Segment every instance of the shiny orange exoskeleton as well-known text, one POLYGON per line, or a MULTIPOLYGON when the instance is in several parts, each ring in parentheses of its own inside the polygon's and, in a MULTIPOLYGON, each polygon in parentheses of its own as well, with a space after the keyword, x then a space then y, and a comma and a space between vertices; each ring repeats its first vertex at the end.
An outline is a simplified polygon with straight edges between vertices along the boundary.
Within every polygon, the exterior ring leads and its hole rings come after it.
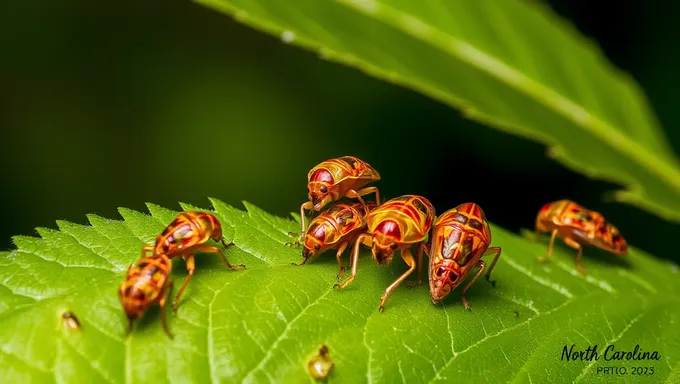
POLYGON ((479 268, 471 281, 462 289, 461 298, 465 309, 469 310, 470 306, 464 294, 481 275, 486 268, 486 263, 480 258, 486 255, 496 254, 486 274, 486 280, 495 285, 495 281, 490 281, 490 275, 501 253, 501 247, 489 247, 491 240, 491 232, 483 210, 475 203, 464 203, 450 210, 439 216, 434 224, 429 247, 426 251, 429 257, 429 280, 431 300, 435 305, 442 300, 459 285, 474 268, 479 268))
POLYGON ((353 156, 346 156, 338 158, 327 160, 314 167, 309 171, 307 188, 309 201, 302 204, 300 208, 301 224, 300 234, 297 240, 298 244, 303 240, 306 228, 306 221, 305 210, 319 211, 330 202, 336 201, 344 197, 355 198, 364 203, 362 196, 372 193, 376 193, 376 204, 380 205, 379 191, 376 187, 363 187, 370 182, 380 180, 380 175, 374 168, 367 163, 353 156))
MULTIPOLYGON (((352 274, 344 283, 334 285, 341 289, 346 287, 356 277, 360 244, 363 244, 372 248, 372 257, 380 265, 386 265, 390 263, 396 251, 400 250, 402 258, 410 268, 396 280, 384 291, 380 302, 379 311, 383 312, 385 302, 390 293, 410 275, 416 269, 416 263, 410 250, 411 246, 416 245, 419 269, 419 277, 422 263, 422 257, 425 246, 424 242, 432 226, 435 214, 435 210, 431 203, 424 197, 415 195, 403 195, 386 202, 369 213, 367 217, 367 229, 356 239, 351 259, 352 274)), ((421 283, 420 278, 416 285, 421 283)))
POLYGON ((163 329, 170 338, 174 338, 174 336, 169 330, 167 326, 165 305, 173 284, 169 279, 172 267, 170 258, 164 254, 158 254, 153 256, 141 258, 136 264, 132 265, 128 268, 125 280, 120 286, 118 291, 118 295, 128 320, 128 333, 131 331, 134 320, 141 318, 145 311, 154 304, 159 303, 161 308, 161 317, 163 329))
POLYGON ((231 243, 226 244, 223 237, 221 225, 215 216, 205 212, 187 211, 179 214, 156 239, 154 246, 148 245, 143 247, 142 252, 143 258, 149 254, 156 255, 164 254, 168 257, 182 257, 186 262, 187 269, 189 273, 179 290, 173 302, 173 311, 176 311, 181 295, 194 274, 195 268, 194 253, 198 252, 211 253, 217 253, 223 260, 227 267, 233 270, 245 269, 245 265, 232 266, 219 248, 204 244, 211 239, 222 243, 226 248, 235 244, 231 243))
POLYGON ((320 215, 313 219, 310 223, 305 236, 304 246, 302 251, 303 261, 297 265, 304 265, 309 259, 317 256, 321 253, 329 249, 337 249, 336 257, 340 270, 337 277, 339 281, 345 270, 341 257, 348 245, 352 244, 366 226, 366 220, 367 214, 377 207, 375 202, 367 202, 365 205, 359 202, 344 204, 338 204, 325 211, 320 215))
POLYGON ((582 244, 593 246, 619 256, 627 255, 628 251, 627 243, 615 226, 607 222, 601 214, 587 209, 569 200, 561 200, 543 205, 536 218, 536 236, 543 232, 551 232, 551 236, 547 256, 538 258, 539 263, 545 261, 551 256, 555 239, 558 233, 567 245, 578 250, 576 258, 576 265, 580 273, 585 275, 586 273, 581 264, 582 254, 582 244))

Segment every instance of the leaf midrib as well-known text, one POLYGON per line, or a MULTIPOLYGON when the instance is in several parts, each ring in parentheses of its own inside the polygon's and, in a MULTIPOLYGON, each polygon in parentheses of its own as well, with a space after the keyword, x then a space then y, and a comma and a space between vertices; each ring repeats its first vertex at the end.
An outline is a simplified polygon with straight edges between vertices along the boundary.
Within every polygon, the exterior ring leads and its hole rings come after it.
MULTIPOLYGON (((651 173, 655 174, 663 180, 673 189, 680 192, 680 172, 665 161, 651 153, 634 141, 627 138, 611 124, 592 114, 579 104, 545 86, 498 59, 476 48, 461 39, 441 31, 418 18, 410 15, 383 3, 379 3, 373 0, 337 0, 337 2, 356 12, 376 19, 421 41, 433 46, 446 54, 471 65, 503 82, 571 121, 577 126, 592 134, 615 150, 636 162, 651 173)), ((411 82, 402 78, 402 82, 411 82)), ((414 85, 417 89, 423 86, 414 85)))

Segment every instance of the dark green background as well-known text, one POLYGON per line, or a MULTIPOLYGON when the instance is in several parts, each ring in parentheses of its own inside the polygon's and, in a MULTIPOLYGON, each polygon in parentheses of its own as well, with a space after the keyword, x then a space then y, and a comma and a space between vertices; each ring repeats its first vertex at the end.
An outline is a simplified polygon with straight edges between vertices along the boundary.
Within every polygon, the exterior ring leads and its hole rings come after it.
MULTIPOLYGON (((120 206, 143 210, 146 201, 178 209, 177 200, 208 207, 207 195, 238 206, 243 199, 282 216, 297 210, 306 197, 306 172, 321 160, 351 153, 375 166, 384 178, 377 185, 386 199, 410 192, 427 196, 441 212, 467 200, 481 204, 490 220, 513 230, 532 227, 535 214, 544 202, 568 197, 603 213, 617 225, 630 243, 664 257, 680 259, 679 252, 670 247, 680 228, 636 209, 603 201, 602 194, 615 186, 585 178, 544 157, 545 147, 461 119, 459 112, 406 89, 372 79, 358 71, 318 59, 313 53, 289 46, 272 37, 235 23, 231 18, 186 1, 121 1, 104 4, 73 0, 52 3, 11 0, 0 6, 0 37, 3 46, 0 63, 0 115, 3 175, 0 193, 6 215, 0 223, 0 249, 10 248, 12 234, 34 235, 36 226, 55 227, 55 218, 85 223, 87 212, 115 219, 120 206)), ((629 72, 643 85, 676 151, 680 151, 679 112, 675 95, 680 84, 677 16, 680 6, 670 2, 628 1, 594 4, 588 1, 553 0, 550 4, 584 33, 595 39, 614 63, 629 72)))

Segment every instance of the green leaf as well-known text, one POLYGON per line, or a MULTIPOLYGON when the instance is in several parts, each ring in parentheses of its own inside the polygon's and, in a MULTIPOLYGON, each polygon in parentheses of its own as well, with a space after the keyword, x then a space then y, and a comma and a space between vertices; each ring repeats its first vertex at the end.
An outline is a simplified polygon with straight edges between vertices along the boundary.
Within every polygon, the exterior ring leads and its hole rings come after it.
POLYGON ((545 6, 529 1, 478 0, 474 1, 320 0, 298 0, 294 6, 278 0, 195 0, 204 5, 232 15, 239 21, 280 37, 284 40, 319 53, 322 58, 357 68, 372 76, 410 88, 462 110, 465 116, 513 134, 520 135, 549 145, 548 155, 574 170, 592 177, 620 183, 626 190, 611 194, 614 199, 640 207, 669 220, 680 221, 680 167, 642 91, 630 76, 613 67, 599 50, 545 6))
MULTIPOLYGON (((121 208, 122 222, 90 215, 90 227, 58 221, 59 230, 39 229, 41 238, 15 236, 16 250, 0 254, 0 374, 5 382, 97 382, 118 383, 173 382, 308 382, 305 361, 322 343, 328 345, 335 364, 329 382, 357 383, 426 382, 540 382, 603 381, 608 378, 595 373, 600 366, 654 366, 653 381, 671 381, 680 374, 680 303, 676 293, 680 287, 677 267, 632 248, 630 256, 620 259, 586 248, 583 264, 589 273, 585 278, 574 270, 574 251, 558 244, 551 263, 537 264, 536 258, 546 253, 546 241, 531 241, 492 225, 493 243, 504 249, 492 277, 497 281, 496 289, 481 279, 467 292, 473 311, 463 310, 456 292, 438 307, 430 303, 427 284, 411 289, 401 286, 391 295, 384 313, 377 312, 380 294, 406 267, 400 260, 380 269, 366 253, 360 258, 358 278, 342 292, 332 289, 338 268, 331 251, 299 268, 289 263, 301 261, 300 250, 286 247, 287 232, 298 230, 298 222, 270 215, 247 202, 245 212, 212 199, 217 218, 222 222, 226 240, 237 244, 224 252, 232 263, 248 265, 245 271, 229 271, 215 254, 198 254, 196 274, 183 296, 177 315, 168 312, 169 326, 177 337, 171 341, 161 330, 158 307, 148 311, 126 338, 126 320, 116 294, 128 265, 139 258, 142 245, 150 242, 178 213, 149 203, 151 216, 121 208), (560 361, 563 346, 575 343, 578 349, 597 344, 602 354, 607 344, 615 344, 616 350, 632 350, 637 343, 646 351, 658 351, 661 360, 640 362, 560 361), (78 331, 69 331, 59 318, 65 310, 73 311, 83 327, 78 331)), ((176 283, 187 277, 182 260, 174 260, 173 277, 176 283)), ((184 204, 183 209, 198 209, 184 204)))

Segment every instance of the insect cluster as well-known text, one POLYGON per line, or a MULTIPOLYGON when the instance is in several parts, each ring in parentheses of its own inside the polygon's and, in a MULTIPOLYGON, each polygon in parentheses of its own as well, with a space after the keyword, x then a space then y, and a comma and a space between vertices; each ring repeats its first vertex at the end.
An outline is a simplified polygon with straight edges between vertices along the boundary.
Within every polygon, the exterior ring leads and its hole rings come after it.
MULTIPOLYGON (((299 266, 329 249, 335 250, 339 271, 337 277, 339 282, 346 271, 341 256, 347 248, 351 247, 350 263, 351 275, 343 282, 334 285, 340 289, 347 287, 356 277, 361 244, 371 248, 373 259, 380 265, 389 264, 398 251, 408 267, 382 294, 379 307, 382 313, 388 296, 417 269, 417 281, 408 287, 421 285, 423 254, 429 256, 428 275, 431 301, 436 304, 440 302, 471 275, 472 279, 461 289, 461 299, 465 309, 471 309, 465 293, 486 270, 485 279, 496 286, 489 277, 501 254, 501 247, 491 247, 491 231, 482 208, 474 203, 468 202, 446 211, 437 218, 433 205, 422 195, 402 195, 381 204, 377 187, 365 187, 371 182, 380 180, 380 175, 372 166, 352 155, 323 161, 308 172, 308 201, 300 205, 301 232, 296 241, 287 244, 291 246, 302 246, 303 261, 295 265, 299 266), (305 210, 319 214, 306 225, 305 210), (375 202, 366 202, 362 197, 375 192, 375 202), (490 266, 480 258, 488 255, 493 255, 490 266), (343 197, 358 200, 358 202, 338 203, 343 197), (324 210, 331 202, 336 204, 324 210)), ((627 245, 617 228, 605 221, 601 214, 586 209, 567 199, 547 204, 539 211, 536 221, 536 232, 552 232, 547 257, 539 257, 538 261, 543 262, 551 255, 555 238, 559 234, 567 245, 578 250, 576 264, 579 271, 586 274, 581 264, 582 244, 594 246, 618 255, 627 255, 627 245)))
MULTIPOLYGON (((293 265, 301 266, 327 250, 335 250, 338 269, 336 289, 344 289, 356 278, 361 245, 369 247, 378 265, 389 265, 397 252, 409 268, 384 290, 379 305, 380 313, 384 310, 386 301, 393 291, 417 270, 416 279, 409 287, 422 285, 423 254, 429 257, 428 272, 430 299, 436 305, 471 276, 460 292, 464 309, 471 309, 465 293, 485 271, 485 280, 495 286, 491 273, 501 255, 501 248, 493 245, 490 227, 481 206, 471 202, 461 204, 436 217, 435 207, 424 197, 417 195, 403 195, 381 203, 378 188, 367 185, 380 179, 380 175, 372 166, 352 155, 321 162, 308 173, 308 200, 300 206, 301 221, 300 234, 288 233, 297 240, 286 244, 293 247, 302 246, 302 261, 293 265), (350 248, 349 278, 341 282, 346 269, 341 256, 350 248), (490 265, 481 258, 492 254, 490 265), (375 194, 375 201, 363 199, 370 194, 375 194), (307 224, 305 211, 310 211, 310 220, 307 224), (355 199, 349 202, 339 202, 343 198, 355 199)), ((221 225, 214 215, 204 212, 187 211, 181 213, 157 237, 154 244, 143 246, 140 259, 128 268, 125 279, 118 289, 118 294, 128 321, 128 332, 132 329, 133 321, 140 318, 148 308, 160 304, 162 327, 169 337, 174 338, 166 323, 165 308, 173 283, 170 279, 173 258, 179 257, 185 260, 188 273, 172 303, 173 312, 177 311, 179 301, 195 270, 194 254, 198 252, 218 254, 229 269, 236 270, 244 269, 245 265, 231 265, 221 249, 207 243, 212 240, 227 248, 235 244, 224 242, 221 225)), ((583 245, 593 246, 618 255, 627 255, 627 244, 616 227, 604 220, 602 215, 566 199, 546 204, 541 208, 536 219, 536 233, 550 232, 551 236, 546 257, 539 257, 538 262, 544 262, 550 257, 557 234, 570 247, 577 249, 576 264, 579 271, 585 275, 581 262, 583 245)))
POLYGON ((223 260, 227 267, 233 270, 245 269, 245 265, 232 266, 219 248, 206 244, 211 239, 222 244, 228 249, 233 243, 226 244, 222 235, 221 225, 214 215, 203 212, 186 211, 179 214, 157 237, 154 245, 143 245, 141 259, 128 268, 125 280, 119 287, 118 295, 128 320, 128 332, 131 331, 133 321, 140 318, 148 308, 157 303, 160 303, 162 327, 170 338, 174 337, 167 327, 165 312, 166 301, 173 286, 170 276, 172 265, 171 258, 180 257, 185 260, 188 274, 173 301, 172 310, 176 312, 183 292, 193 276, 195 269, 194 254, 198 252, 207 253, 217 253, 223 260))

